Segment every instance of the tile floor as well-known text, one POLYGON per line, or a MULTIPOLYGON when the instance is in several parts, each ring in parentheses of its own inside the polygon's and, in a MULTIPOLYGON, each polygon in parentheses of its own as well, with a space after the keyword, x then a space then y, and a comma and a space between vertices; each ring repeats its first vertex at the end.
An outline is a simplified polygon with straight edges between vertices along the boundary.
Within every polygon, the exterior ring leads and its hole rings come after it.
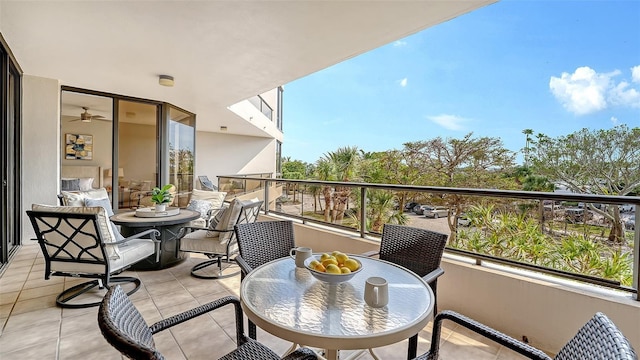
MULTIPOLYGON (((124 358, 104 340, 97 325, 97 307, 85 309, 63 309, 56 306, 55 298, 62 290, 84 280, 56 277, 44 281, 44 261, 37 244, 30 242, 19 250, 0 279, 0 359, 44 359, 61 360, 84 359, 120 359, 124 358)), ((143 286, 131 298, 149 324, 169 316, 226 295, 238 295, 240 275, 221 280, 202 280, 191 277, 189 270, 194 263, 203 260, 192 255, 190 259, 174 267, 159 271, 128 272, 142 280, 143 286)), ((233 334, 235 330, 232 312, 225 309, 176 326, 153 337, 157 346, 167 359, 216 359, 230 351, 235 347, 233 334)), ((441 359, 522 359, 522 357, 453 324, 445 324, 441 349, 441 359)), ((382 359, 406 359, 407 340, 393 345, 378 348, 374 351, 382 359)), ((289 346, 288 342, 259 330, 257 339, 279 353, 283 353, 289 346)), ((425 352, 429 346, 431 323, 420 333, 418 353, 425 352)), ((373 359, 367 352, 357 359, 373 359)))

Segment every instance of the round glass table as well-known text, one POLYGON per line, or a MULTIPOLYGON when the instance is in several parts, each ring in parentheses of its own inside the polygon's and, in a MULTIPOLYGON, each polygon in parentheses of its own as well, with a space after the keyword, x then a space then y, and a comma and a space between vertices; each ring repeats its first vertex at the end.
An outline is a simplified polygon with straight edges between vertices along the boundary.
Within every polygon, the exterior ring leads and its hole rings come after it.
POLYGON ((434 295, 429 286, 416 274, 400 266, 379 259, 350 255, 361 261, 364 268, 349 281, 333 285, 317 280, 304 268, 297 268, 293 259, 286 257, 265 264, 251 271, 242 282, 240 294, 242 306, 248 318, 264 330, 276 336, 297 344, 325 349, 327 359, 337 359, 337 350, 369 349, 395 343, 416 335, 432 318, 434 295), (364 290, 366 278, 376 276, 385 278, 389 284, 389 303, 381 308, 372 308, 364 302, 364 290))

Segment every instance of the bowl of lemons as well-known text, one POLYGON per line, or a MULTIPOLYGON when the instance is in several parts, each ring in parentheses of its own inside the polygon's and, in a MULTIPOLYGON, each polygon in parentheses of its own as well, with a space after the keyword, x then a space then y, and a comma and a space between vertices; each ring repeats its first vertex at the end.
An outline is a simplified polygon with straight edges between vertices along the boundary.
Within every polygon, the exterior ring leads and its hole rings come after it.
POLYGON ((361 262, 354 258, 350 258, 348 255, 338 251, 335 251, 331 253, 324 253, 320 255, 315 254, 305 260, 305 266, 316 279, 329 283, 335 284, 347 281, 354 277, 356 273, 362 270, 362 266, 361 262))

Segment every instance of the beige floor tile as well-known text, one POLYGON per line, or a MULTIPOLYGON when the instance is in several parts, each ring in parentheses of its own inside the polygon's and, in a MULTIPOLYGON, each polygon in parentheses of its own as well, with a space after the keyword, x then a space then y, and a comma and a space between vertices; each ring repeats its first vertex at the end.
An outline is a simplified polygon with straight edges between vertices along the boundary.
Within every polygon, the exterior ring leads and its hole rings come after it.
POLYGON ((19 282, 14 282, 0 285, 0 291, 4 293, 11 292, 17 292, 21 291, 24 286, 24 281, 17 281, 19 282))
POLYGON ((56 359, 58 343, 58 339, 56 338, 38 342, 38 344, 31 346, 18 350, 6 353, 0 353, 0 359, 6 360, 15 359, 15 360, 22 359, 56 359))
POLYGON ((210 336, 213 334, 224 334, 223 330, 208 316, 202 316, 181 324, 169 329, 177 341, 185 355, 189 359, 205 359, 218 358, 226 354, 236 348, 235 342, 229 336, 210 336))
POLYGON ((12 272, 27 271, 27 272, 31 271, 31 269, 34 263, 35 257, 32 258, 18 259, 16 259, 12 260, 7 270, 12 272))
POLYGON ((165 308, 171 307, 185 303, 191 303, 195 300, 193 296, 187 291, 181 287, 171 292, 161 294, 157 295, 151 295, 151 297, 158 308, 161 310, 165 308))
POLYGON ((140 313, 148 325, 152 325, 154 323, 163 319, 162 315, 161 315, 151 298, 143 299, 133 301, 134 305, 140 313))
POLYGON ((498 353, 496 360, 521 360, 528 359, 528 358, 524 356, 519 354, 516 352, 506 348, 502 347, 498 353))
POLYGON ((153 296, 164 294, 175 291, 179 289, 184 291, 184 288, 180 282, 174 278, 170 279, 171 280, 160 282, 154 282, 150 283, 144 282, 146 291, 148 292, 150 296, 155 297, 153 296))
POLYGON ((13 308, 15 304, 13 303, 9 303, 11 304, 0 305, 0 318, 8 318, 10 315, 13 308))
POLYGON ((175 277, 170 272, 166 271, 139 271, 137 273, 140 280, 146 285, 154 283, 160 283, 175 280, 175 277))
POLYGON ((81 315, 71 317, 67 317, 62 321, 61 330, 61 337, 67 337, 79 334, 81 335, 85 333, 91 333, 99 330, 97 319, 98 308, 93 308, 92 307, 93 311, 85 313, 81 315))
POLYGON ((24 329, 18 331, 4 332, 0 338, 0 358, 3 358, 3 353, 10 353, 19 350, 38 345, 45 341, 56 339, 59 337, 60 320, 54 320, 48 322, 39 324, 37 327, 32 327, 24 329))
POLYGON ((154 335, 154 341, 158 350, 160 351, 167 360, 187 360, 182 350, 169 330, 166 330, 161 332, 154 335))
POLYGON ((178 314, 194 308, 200 305, 194 298, 192 301, 187 302, 167 307, 163 308, 157 307, 163 318, 166 318, 178 314))
POLYGON ((88 359, 115 360, 122 360, 122 355, 106 341, 97 327, 95 331, 87 331, 83 333, 78 333, 60 338, 59 360, 84 360, 88 359))
POLYGON ((439 359, 442 360, 458 360, 463 359, 486 360, 494 360, 496 357, 496 353, 485 351, 483 348, 475 346, 473 344, 455 339, 454 338, 455 334, 451 334, 453 335, 440 346, 439 359))
POLYGON ((27 300, 21 301, 16 302, 13 310, 12 311, 12 315, 16 314, 20 314, 36 310, 44 309, 56 306, 56 295, 54 294, 27 300))
POLYGON ((37 327, 43 324, 47 324, 53 321, 61 321, 61 309, 57 307, 49 307, 20 314, 12 314, 5 326, 5 332, 25 330, 32 327, 37 327))
POLYGON ((64 284, 65 280, 64 277, 53 276, 48 279, 44 279, 44 275, 40 273, 39 276, 30 277, 24 284, 24 289, 29 289, 57 284, 64 284))
POLYGON ((4 289, 1 291, 4 291, 5 286, 16 283, 24 284, 30 275, 29 271, 16 272, 12 272, 6 271, 0 279, 0 289, 4 289))
POLYGON ((18 298, 20 291, 14 291, 6 292, 2 291, 1 293, 0 291, 0 305, 12 304, 15 303, 18 298))
POLYGON ((56 295, 62 292, 64 288, 64 283, 57 283, 55 284, 33 288, 27 288, 22 290, 18 299, 18 301, 22 301, 26 300, 33 299, 49 295, 56 295))

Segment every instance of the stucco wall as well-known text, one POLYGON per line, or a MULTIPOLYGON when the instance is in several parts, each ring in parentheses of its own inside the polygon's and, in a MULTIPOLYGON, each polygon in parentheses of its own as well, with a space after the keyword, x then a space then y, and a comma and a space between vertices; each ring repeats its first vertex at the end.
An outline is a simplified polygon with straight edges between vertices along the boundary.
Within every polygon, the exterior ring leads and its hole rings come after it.
POLYGON ((196 161, 195 165, 196 175, 207 175, 213 183, 217 185, 217 176, 222 175, 275 172, 275 139, 204 132, 198 131, 196 135, 196 161))
POLYGON ((59 121, 60 111, 59 84, 58 80, 44 78, 25 75, 22 80, 23 91, 22 108, 22 126, 23 136, 21 164, 22 168, 22 206, 23 242, 34 237, 34 233, 25 211, 31 208, 32 203, 39 203, 55 205, 59 191, 58 181, 60 165, 60 132, 59 121))

